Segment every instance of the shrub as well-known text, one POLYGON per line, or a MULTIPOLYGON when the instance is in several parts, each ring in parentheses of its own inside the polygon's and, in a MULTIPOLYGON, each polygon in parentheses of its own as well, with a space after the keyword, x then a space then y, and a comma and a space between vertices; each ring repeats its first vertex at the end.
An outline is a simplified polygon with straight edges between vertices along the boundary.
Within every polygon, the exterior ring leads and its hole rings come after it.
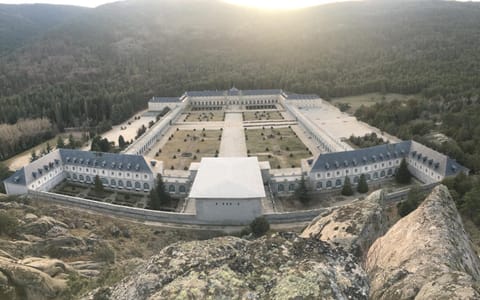
POLYGON ((5 212, 0 212, 0 234, 12 235, 16 232, 18 225, 18 221, 16 218, 5 212))
POLYGON ((100 245, 97 247, 95 249, 94 257, 96 261, 103 262, 105 262, 109 264, 113 264, 115 261, 115 255, 116 257, 115 251, 110 245, 106 244, 104 245, 100 245))
POLYGON ((251 222, 249 226, 252 233, 257 237, 259 237, 263 235, 269 231, 270 227, 268 220, 265 217, 261 216, 262 217, 258 217, 251 222))

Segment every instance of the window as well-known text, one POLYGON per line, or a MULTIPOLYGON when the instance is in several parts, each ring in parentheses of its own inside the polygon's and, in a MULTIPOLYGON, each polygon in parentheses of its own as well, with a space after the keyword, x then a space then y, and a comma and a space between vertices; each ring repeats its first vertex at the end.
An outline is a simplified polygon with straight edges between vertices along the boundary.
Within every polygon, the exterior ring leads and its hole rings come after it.
POLYGON ((387 175, 388 174, 390 177, 393 173, 392 169, 388 169, 387 175))
POLYGON ((144 190, 149 190, 150 188, 149 184, 148 183, 144 183, 144 190))
POLYGON ((175 192, 175 186, 174 185, 170 185, 169 188, 169 192, 175 192))
POLYGON ((317 182, 316 186, 317 190, 322 189, 323 185, 322 182, 317 182))
POLYGON ((116 181, 113 179, 111 179, 110 184, 112 186, 116 186, 116 181))
POLYGON ((384 170, 382 170, 380 174, 380 177, 385 177, 386 174, 384 170))
POLYGON ((185 193, 186 191, 185 185, 184 187, 182 184, 179 188, 179 192, 181 193, 185 193))
POLYGON ((354 177, 354 182, 355 184, 359 182, 359 177, 357 176, 354 177))
POLYGON ((135 188, 136 190, 140 190, 141 188, 141 183, 139 182, 135 182, 135 188))
POLYGON ((378 172, 374 172, 373 177, 374 179, 378 179, 378 172))
POLYGON ((80 181, 84 181, 84 176, 83 175, 79 175, 79 179, 80 181))
POLYGON ((126 183, 126 187, 129 189, 133 188, 132 187, 132 182, 131 181, 127 181, 126 183))
POLYGON ((102 183, 104 186, 108 186, 108 180, 105 178, 101 178, 102 183))
POLYGON ((336 186, 338 187, 342 185, 342 183, 341 179, 337 179, 336 182, 336 186))
POLYGON ((332 183, 330 180, 326 182, 326 186, 327 188, 331 188, 332 187, 332 183))
POLYGON ((86 178, 86 182, 89 183, 91 182, 91 177, 87 175, 86 178))
POLYGON ((124 185, 124 184, 122 180, 118 180, 118 185, 121 189, 124 185))
POLYGON ((72 175, 73 180, 77 180, 77 174, 73 174, 73 177, 72 175))
POLYGON ((146 173, 144 176, 144 179, 148 179, 148 175, 146 173))
POLYGON ((277 188, 278 192, 283 192, 284 191, 284 187, 283 184, 278 184, 277 188))
POLYGON ((295 186, 293 183, 288 185, 290 186, 288 187, 289 191, 294 191, 295 190, 295 186))

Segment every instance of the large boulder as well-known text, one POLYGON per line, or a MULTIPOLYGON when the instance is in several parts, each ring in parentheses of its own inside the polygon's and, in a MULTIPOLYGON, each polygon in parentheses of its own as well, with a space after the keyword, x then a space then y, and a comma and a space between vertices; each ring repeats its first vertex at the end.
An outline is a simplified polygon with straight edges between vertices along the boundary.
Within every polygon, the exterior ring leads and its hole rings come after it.
POLYGON ((68 228, 68 226, 62 222, 59 221, 51 217, 45 216, 43 216, 32 222, 28 223, 23 226, 22 231, 25 234, 34 235, 40 237, 46 237, 47 233, 54 227, 56 226, 57 227, 68 228))
POLYGON ((480 278, 480 261, 473 249, 470 240, 463 227, 462 221, 457 211, 453 200, 445 186, 437 186, 417 209, 399 221, 382 237, 377 240, 369 249, 366 262, 366 270, 369 275, 371 282, 370 294, 372 299, 480 299, 480 291, 477 283, 480 278))
POLYGON ((63 292, 67 287, 66 280, 54 278, 43 272, 35 268, 28 266, 7 258, 0 257, 0 299, 21 300, 52 300, 60 299, 63 292))
POLYGON ((174 298, 189 299, 366 299, 368 294, 368 283, 364 271, 356 263, 354 257, 340 248, 333 247, 327 243, 313 239, 303 239, 292 233, 281 233, 253 241, 249 241, 233 237, 225 237, 208 240, 174 244, 163 249, 159 254, 154 256, 138 271, 114 286, 94 292, 85 299, 93 299, 95 294, 112 299, 170 299, 174 298))
POLYGON ((382 190, 374 192, 363 200, 358 200, 346 205, 330 209, 313 220, 301 234, 301 237, 308 238, 314 238, 340 246, 359 257, 363 257, 375 240, 386 232, 387 228, 387 221, 383 209, 384 194, 382 190))

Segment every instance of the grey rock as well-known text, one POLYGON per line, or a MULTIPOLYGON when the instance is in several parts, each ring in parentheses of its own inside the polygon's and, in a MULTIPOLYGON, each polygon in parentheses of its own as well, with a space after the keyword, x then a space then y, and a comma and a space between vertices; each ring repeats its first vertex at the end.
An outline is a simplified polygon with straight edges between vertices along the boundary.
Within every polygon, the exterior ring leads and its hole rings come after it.
POLYGON ((372 299, 480 299, 480 290, 477 283, 480 278, 480 261, 473 249, 470 240, 463 227, 462 221, 456 209, 454 202, 445 186, 437 186, 417 209, 399 221, 382 237, 376 240, 368 252, 366 263, 366 269, 371 280, 371 289, 370 294, 372 299))

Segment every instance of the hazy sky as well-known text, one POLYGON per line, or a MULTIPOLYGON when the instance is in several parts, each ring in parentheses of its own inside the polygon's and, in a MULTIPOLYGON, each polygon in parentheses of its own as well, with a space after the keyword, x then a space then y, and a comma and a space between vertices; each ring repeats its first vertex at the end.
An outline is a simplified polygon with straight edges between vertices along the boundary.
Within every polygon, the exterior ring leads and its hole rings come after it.
MULTIPOLYGON (((231 3, 255 7, 266 8, 286 9, 304 7, 325 3, 345 1, 346 0, 222 0, 231 3)), ((40 3, 63 4, 83 6, 90 7, 95 7, 99 5, 111 2, 115 2, 117 0, 0 0, 0 3, 12 4, 27 3, 40 3)), ((480 1, 480 0, 473 0, 476 1, 480 1)))

